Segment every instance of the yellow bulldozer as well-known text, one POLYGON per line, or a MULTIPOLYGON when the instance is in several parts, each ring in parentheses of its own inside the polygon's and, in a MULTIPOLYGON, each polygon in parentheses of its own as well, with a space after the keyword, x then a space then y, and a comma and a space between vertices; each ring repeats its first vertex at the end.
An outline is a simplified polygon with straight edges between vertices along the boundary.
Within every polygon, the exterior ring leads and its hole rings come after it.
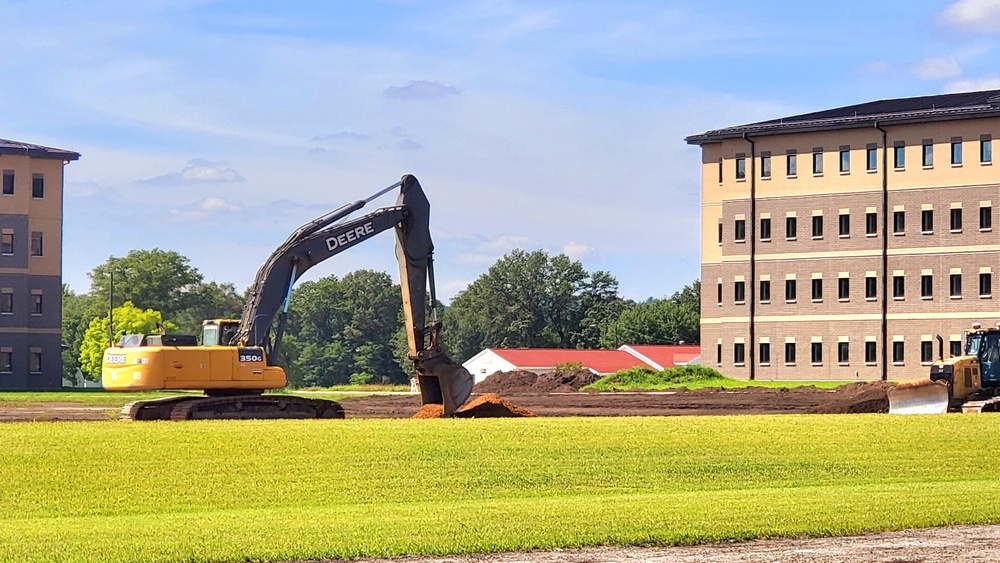
POLYGON ((938 335, 939 355, 931 367, 929 377, 899 382, 887 390, 891 414, 934 414, 952 411, 973 412, 996 412, 1000 409, 1000 322, 995 328, 984 328, 977 321, 965 335, 962 355, 945 357, 943 353, 943 339, 938 335))

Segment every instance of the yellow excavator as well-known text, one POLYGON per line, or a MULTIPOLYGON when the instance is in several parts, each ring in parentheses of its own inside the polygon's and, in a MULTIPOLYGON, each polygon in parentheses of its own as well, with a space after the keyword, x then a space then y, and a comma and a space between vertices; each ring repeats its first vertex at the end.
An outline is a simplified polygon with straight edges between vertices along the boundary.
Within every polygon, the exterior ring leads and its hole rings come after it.
POLYGON ((101 381, 105 389, 118 391, 195 390, 205 393, 131 402, 122 409, 121 418, 133 420, 165 420, 259 418, 344 418, 343 408, 333 401, 280 394, 264 394, 268 390, 286 387, 285 371, 275 363, 281 343, 291 291, 296 281, 311 267, 392 227, 395 231, 409 358, 413 361, 423 404, 441 404, 447 417, 469 400, 474 380, 467 370, 450 360, 440 342, 441 323, 437 321, 428 200, 415 176, 405 174, 400 181, 362 200, 347 204, 300 227, 276 249, 258 271, 240 321, 224 319, 204 321, 200 344, 196 336, 164 334, 127 334, 104 352, 101 381), (399 187, 396 204, 350 220, 349 216, 373 200, 399 187))
POLYGON ((974 412, 995 412, 1000 410, 1000 322, 996 328, 983 328, 979 322, 973 323, 972 330, 965 333, 963 355, 943 357, 943 339, 938 335, 939 357, 931 366, 929 378, 902 381, 887 389, 890 414, 936 414, 951 411, 974 412))

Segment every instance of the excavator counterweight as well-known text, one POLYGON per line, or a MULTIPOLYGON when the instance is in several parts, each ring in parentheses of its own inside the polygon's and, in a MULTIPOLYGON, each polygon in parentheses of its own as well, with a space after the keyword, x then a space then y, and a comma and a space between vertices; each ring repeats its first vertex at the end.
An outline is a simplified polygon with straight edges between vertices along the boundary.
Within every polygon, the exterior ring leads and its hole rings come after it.
POLYGON ((274 251, 258 271, 240 321, 228 320, 206 321, 200 346, 195 338, 172 335, 129 335, 105 351, 101 382, 108 390, 200 390, 206 394, 136 402, 125 406, 121 416, 130 420, 212 418, 344 418, 343 410, 333 401, 267 394, 263 391, 286 386, 285 372, 277 363, 292 287, 303 274, 313 266, 390 228, 396 231, 396 255, 399 265, 409 353, 420 382, 422 403, 443 404, 445 415, 451 415, 471 397, 473 378, 462 366, 450 361, 439 341, 441 326, 437 320, 433 270, 433 247, 429 225, 430 206, 418 180, 407 174, 400 181, 367 198, 345 205, 302 226, 274 251), (348 217, 374 199, 398 187, 400 191, 396 204, 353 219, 348 217))

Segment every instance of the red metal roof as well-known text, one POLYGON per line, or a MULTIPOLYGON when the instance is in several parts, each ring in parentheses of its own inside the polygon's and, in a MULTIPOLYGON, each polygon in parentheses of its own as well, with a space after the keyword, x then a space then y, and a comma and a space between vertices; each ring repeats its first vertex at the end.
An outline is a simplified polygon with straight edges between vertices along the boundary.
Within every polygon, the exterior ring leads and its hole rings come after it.
POLYGON ((504 349, 490 348, 491 351, 520 369, 539 368, 551 368, 557 365, 573 362, 578 362, 584 367, 589 368, 600 374, 604 374, 639 366, 648 366, 637 357, 622 350, 590 350, 568 349, 504 349))
POLYGON ((700 355, 700 345, 628 345, 621 348, 629 348, 665 368, 673 367, 679 364, 685 364, 700 355))

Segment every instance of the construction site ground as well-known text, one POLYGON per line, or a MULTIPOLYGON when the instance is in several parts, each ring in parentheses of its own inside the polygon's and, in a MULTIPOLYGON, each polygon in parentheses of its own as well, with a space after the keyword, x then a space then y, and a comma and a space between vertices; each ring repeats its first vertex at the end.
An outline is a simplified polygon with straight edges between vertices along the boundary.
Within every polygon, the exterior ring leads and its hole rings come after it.
MULTIPOLYGON (((827 390, 810 386, 787 388, 746 387, 733 389, 707 388, 691 391, 684 389, 656 392, 624 392, 602 393, 578 391, 581 381, 565 374, 540 376, 513 372, 477 385, 473 398, 496 394, 519 412, 527 411, 541 417, 589 416, 644 416, 863 413, 887 412, 886 382, 858 382, 827 390)), ((995 546, 1000 539, 1000 526, 959 526, 846 537, 805 539, 774 539, 739 543, 669 548, 635 547, 615 547, 467 556, 371 559, 364 562, 424 563, 535 562, 622 562, 639 561, 662 562, 712 561, 755 562, 832 562, 836 561, 901 562, 990 561, 996 558, 995 546)), ((0 421, 97 421, 117 418, 119 408, 93 406, 66 401, 0 404, 0 421)), ((412 418, 421 408, 419 394, 353 396, 340 401, 348 418, 412 418)), ((484 411, 495 417, 495 410, 484 411)))

